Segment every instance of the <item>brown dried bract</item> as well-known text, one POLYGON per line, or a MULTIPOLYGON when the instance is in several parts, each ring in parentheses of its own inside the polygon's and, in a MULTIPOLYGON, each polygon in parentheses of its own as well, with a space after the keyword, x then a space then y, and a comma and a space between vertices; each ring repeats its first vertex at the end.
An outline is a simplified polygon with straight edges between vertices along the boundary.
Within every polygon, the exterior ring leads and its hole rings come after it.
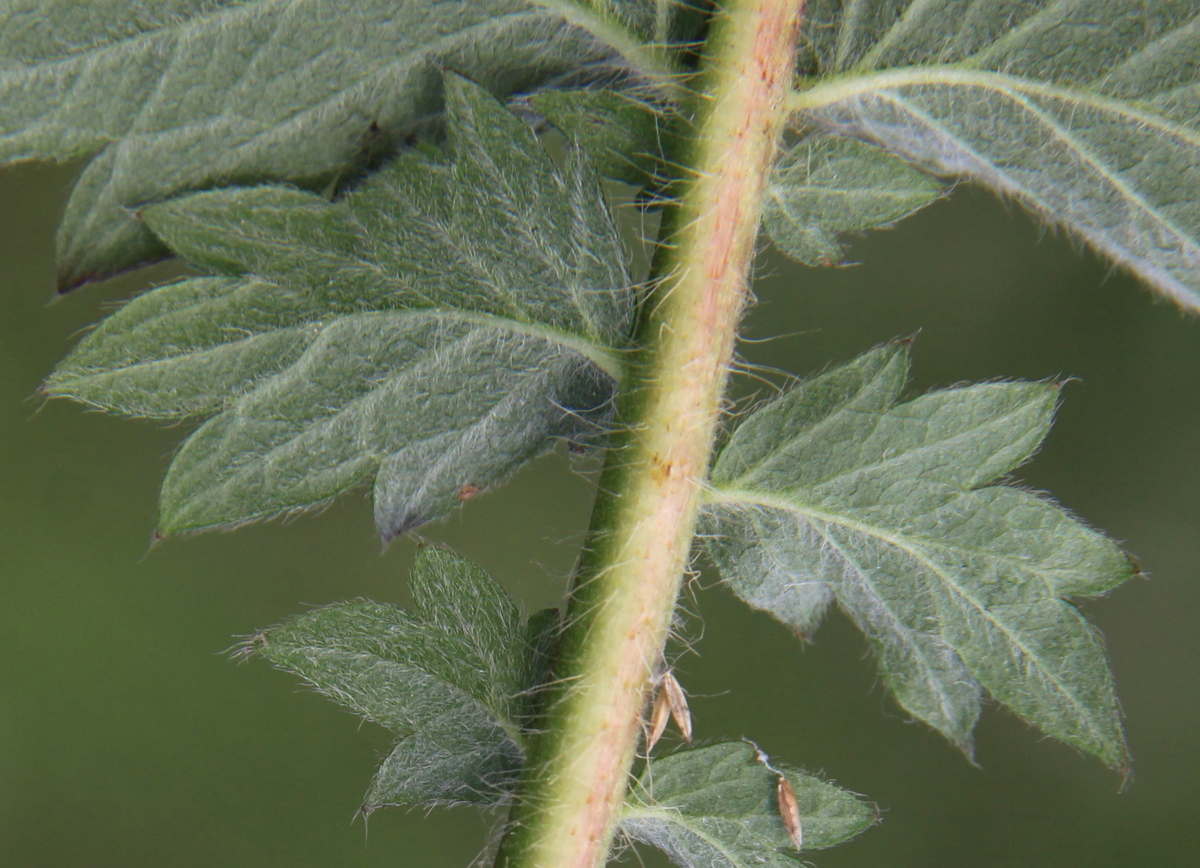
POLYGON ((692 718, 685 694, 681 686, 671 671, 668 669, 663 671, 661 686, 661 693, 665 695, 670 712, 684 740, 690 744, 692 740, 693 727, 692 718))
POLYGON ((656 692, 649 718, 646 722, 646 755, 649 755, 665 731, 670 712, 665 691, 660 689, 656 692))
POLYGON ((801 850, 803 843, 803 832, 801 818, 794 788, 784 775, 779 775, 777 781, 777 799, 779 814, 785 830, 797 850, 801 850))

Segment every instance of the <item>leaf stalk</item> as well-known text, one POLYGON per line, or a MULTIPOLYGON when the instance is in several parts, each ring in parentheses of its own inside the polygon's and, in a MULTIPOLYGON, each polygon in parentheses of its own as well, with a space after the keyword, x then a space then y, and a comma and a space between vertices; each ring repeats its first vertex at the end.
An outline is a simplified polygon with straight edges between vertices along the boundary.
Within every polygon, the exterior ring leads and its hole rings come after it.
POLYGON ((532 748, 496 864, 505 868, 597 868, 606 862, 627 787, 648 690, 659 667, 691 546, 702 487, 710 465, 740 319, 749 298, 748 284, 766 183, 786 116, 803 0, 731 0, 713 17, 696 99, 696 133, 687 162, 693 173, 671 213, 655 263, 656 281, 644 307, 632 360, 622 384, 618 430, 613 436, 584 553, 570 601, 555 673, 557 685, 532 748))

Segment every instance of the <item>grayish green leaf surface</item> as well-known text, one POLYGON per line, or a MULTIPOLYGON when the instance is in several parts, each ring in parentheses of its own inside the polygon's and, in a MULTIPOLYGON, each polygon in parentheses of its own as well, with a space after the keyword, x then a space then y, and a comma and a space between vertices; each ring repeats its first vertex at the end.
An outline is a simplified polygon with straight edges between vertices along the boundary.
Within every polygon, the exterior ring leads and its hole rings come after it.
POLYGON ((664 155, 670 146, 671 134, 667 128, 668 118, 662 108, 631 92, 593 90, 549 90, 531 97, 530 102, 534 109, 571 139, 580 144, 590 156, 600 174, 640 187, 654 184, 661 171, 664 155))
POLYGON ((1099 636, 1065 596, 1103 593, 1130 576, 1133 567, 1117 546, 1039 495, 1006 486, 986 486, 1031 457, 1049 429, 1059 391, 1050 383, 994 383, 934 392, 906 403, 895 404, 907 371, 907 344, 897 343, 871 352, 849 364, 809 380, 747 417, 717 458, 702 527, 710 554, 733 589, 753 606, 770 612, 803 634, 812 631, 834 598, 872 640, 884 679, 902 706, 969 752, 983 689, 1040 729, 1121 768, 1127 756, 1113 684, 1099 636))
POLYGON ((364 812, 392 804, 475 802, 492 803, 506 796, 521 765, 524 738, 518 722, 524 694, 532 687, 533 659, 515 605, 505 592, 477 567, 445 550, 424 547, 418 553, 410 584, 415 601, 412 611, 362 600, 320 608, 257 635, 248 647, 279 667, 298 674, 323 693, 358 714, 393 730, 401 739, 380 768, 363 804, 364 812))
POLYGON ((1186 307, 1200 308, 1200 5, 1194 0, 913 0, 813 1, 807 4, 801 69, 825 78, 793 96, 798 120, 878 144, 936 174, 973 179, 1027 204, 1046 218, 1066 227, 1186 307))
POLYGON ((885 227, 939 198, 944 193, 944 183, 881 150, 849 138, 815 135, 802 138, 781 157, 770 177, 764 209, 764 228, 776 246, 787 255, 813 266, 842 264, 845 254, 837 233, 885 227))
POLYGON ((674 14, 657 15, 659 4, 630 0, 596 13, 589 3, 570 0, 473 0, 429 3, 406 0, 177 0, 169 2, 8 0, 0 3, 0 162, 95 155, 72 192, 59 237, 60 284, 64 289, 168 253, 129 210, 185 192, 220 186, 285 180, 313 188, 361 168, 375 155, 388 152, 441 107, 441 69, 450 69, 474 78, 496 93, 508 94, 594 66, 635 66, 651 55, 640 47, 675 22, 674 14))
POLYGON ((595 178, 578 151, 569 151, 565 171, 557 170, 528 128, 477 87, 453 76, 447 81, 453 165, 405 155, 336 205, 286 186, 231 189, 198 194, 146 209, 146 221, 183 257, 218 276, 187 280, 152 291, 132 302, 89 334, 48 380, 45 390, 117 412, 168 419, 216 413, 189 438, 173 461, 162 490, 160 531, 168 533, 232 524, 319 504, 353 486, 374 482, 376 525, 386 538, 454 509, 465 486, 473 491, 494 484, 559 439, 593 436, 605 418, 635 299, 619 241, 595 178))
POLYGON ((784 767, 768 766, 753 744, 741 740, 686 750, 649 762, 632 789, 620 820, 620 831, 632 839, 660 848, 683 868, 747 868, 751 866, 796 866, 798 855, 781 822, 776 795, 778 775, 785 774, 795 791, 803 825, 805 851, 830 847, 859 834, 878 820, 875 809, 852 794, 803 772, 784 767))

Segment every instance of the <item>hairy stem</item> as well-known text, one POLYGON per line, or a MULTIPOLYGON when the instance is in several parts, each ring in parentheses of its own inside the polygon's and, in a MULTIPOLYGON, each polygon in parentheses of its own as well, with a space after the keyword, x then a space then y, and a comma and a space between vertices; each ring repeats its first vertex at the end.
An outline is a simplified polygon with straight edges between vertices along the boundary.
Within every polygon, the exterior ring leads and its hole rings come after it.
POLYGON ((668 221, 671 229, 656 261, 657 282, 639 329, 637 354, 623 385, 619 414, 622 427, 611 446, 585 552, 570 603, 556 674, 559 684, 534 743, 496 864, 508 868, 597 868, 607 860, 636 747, 647 690, 661 660, 692 540, 701 487, 708 470, 739 323, 746 301, 764 188, 786 113, 785 97, 791 85, 802 0, 732 0, 715 16, 706 48, 690 167, 693 173, 668 221))

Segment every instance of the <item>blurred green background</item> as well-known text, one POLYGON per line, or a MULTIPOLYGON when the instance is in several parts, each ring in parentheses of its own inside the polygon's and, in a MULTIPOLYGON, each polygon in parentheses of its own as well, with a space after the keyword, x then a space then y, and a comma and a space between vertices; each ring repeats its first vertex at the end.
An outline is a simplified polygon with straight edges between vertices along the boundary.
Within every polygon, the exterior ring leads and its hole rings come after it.
MULTIPOLYGON (((1107 635, 1135 757, 1134 778, 1124 794, 1119 777, 991 707, 979 728, 978 769, 923 727, 906 721, 878 684, 864 642, 839 615, 830 619, 806 650, 776 623, 745 608, 705 573, 689 596, 688 636, 698 641, 676 666, 693 699, 699 738, 748 735, 781 760, 820 771, 881 804, 885 821, 856 841, 809 858, 823 868, 1200 866, 1200 575, 1200 323, 985 194, 966 188, 900 226, 856 242, 854 268, 805 271, 766 252, 747 336, 742 353, 751 362, 803 373, 853 356, 886 338, 917 332, 914 390, 986 378, 1072 376, 1059 422, 1041 455, 1019 475, 1128 544, 1151 577, 1084 606, 1107 635)), ((63 402, 40 406, 35 387, 80 332, 115 302, 173 273, 168 264, 51 302, 53 231, 75 171, 70 167, 32 166, 0 171, 0 840, 0 864, 9 868, 136 868, 140 866, 465 866, 482 850, 490 820, 474 811, 380 811, 367 829, 351 820, 388 738, 258 661, 236 666, 220 653, 243 635, 311 605, 358 596, 404 603, 413 542, 401 540, 381 555, 365 494, 345 497, 321 514, 150 546, 157 488, 172 450, 187 431, 109 418, 63 402)), ((424 532, 485 565, 531 610, 558 601, 588 515, 591 480, 559 454, 537 462, 510 484, 424 532)))

